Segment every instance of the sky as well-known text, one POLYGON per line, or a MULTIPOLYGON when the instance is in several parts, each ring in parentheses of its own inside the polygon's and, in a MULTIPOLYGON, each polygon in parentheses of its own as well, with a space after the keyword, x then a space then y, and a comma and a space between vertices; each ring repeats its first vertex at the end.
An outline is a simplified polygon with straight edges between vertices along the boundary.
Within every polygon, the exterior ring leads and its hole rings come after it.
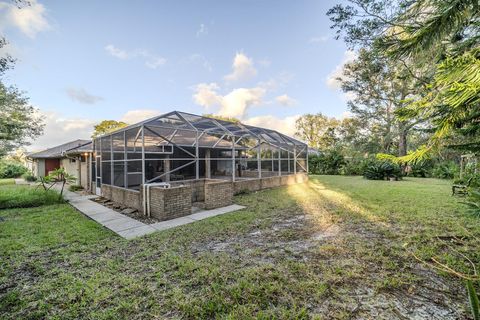
POLYGON ((11 53, 17 60, 15 67, 4 76, 3 81, 18 86, 30 99, 30 103, 39 109, 46 122, 44 135, 33 142, 29 149, 38 150, 76 139, 88 139, 96 123, 106 119, 120 120, 131 123, 174 110, 178 110, 197 114, 217 114, 237 118, 248 124, 271 128, 290 135, 295 133, 295 120, 303 114, 320 112, 329 116, 342 117, 347 113, 346 97, 340 90, 335 78, 341 72, 343 64, 355 57, 340 40, 335 40, 326 11, 343 0, 267 1, 240 0, 236 1, 204 0, 186 1, 48 1, 30 0, 31 6, 19 9, 10 1, 0 1, 0 31, 10 43, 0 54, 11 53))

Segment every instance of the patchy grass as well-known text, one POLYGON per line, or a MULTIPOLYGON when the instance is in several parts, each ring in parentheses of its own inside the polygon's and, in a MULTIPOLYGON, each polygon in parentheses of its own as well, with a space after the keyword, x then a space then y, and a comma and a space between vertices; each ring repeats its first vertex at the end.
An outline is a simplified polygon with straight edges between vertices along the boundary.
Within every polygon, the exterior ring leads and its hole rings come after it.
POLYGON ((235 202, 246 205, 246 209, 179 227, 131 241, 121 239, 80 214, 66 204, 0 211, 0 314, 7 319, 40 318, 146 319, 151 318, 222 318, 237 319, 260 318, 306 319, 396 318, 455 319, 468 317, 467 299, 461 282, 446 275, 440 275, 414 260, 410 251, 423 259, 434 256, 453 267, 468 271, 469 265, 458 253, 466 255, 479 267, 478 239, 480 235, 480 221, 464 213, 462 207, 449 194, 449 182, 430 179, 409 179, 399 182, 368 181, 357 177, 323 176, 312 178, 308 184, 297 185, 236 196, 235 202))
POLYGON ((13 179, 7 178, 9 179, 0 179, 0 186, 8 185, 12 185, 15 184, 15 180, 13 179))
POLYGON ((52 190, 45 191, 45 190, 39 188, 37 189, 28 185, 0 185, 0 209, 15 208, 20 208, 35 207, 63 202, 58 193, 52 190))

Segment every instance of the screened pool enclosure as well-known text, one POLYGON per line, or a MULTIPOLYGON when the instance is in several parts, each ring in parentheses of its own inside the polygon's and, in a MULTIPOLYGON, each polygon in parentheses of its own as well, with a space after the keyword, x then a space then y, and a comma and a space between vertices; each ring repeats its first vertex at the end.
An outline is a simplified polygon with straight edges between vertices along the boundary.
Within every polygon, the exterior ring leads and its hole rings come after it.
POLYGON ((302 142, 272 130, 175 111, 123 128, 94 140, 95 161, 92 162, 92 179, 98 189, 103 184, 129 189, 138 190, 142 184, 188 180, 211 179, 220 179, 234 181, 294 174, 307 171, 307 146, 302 142))

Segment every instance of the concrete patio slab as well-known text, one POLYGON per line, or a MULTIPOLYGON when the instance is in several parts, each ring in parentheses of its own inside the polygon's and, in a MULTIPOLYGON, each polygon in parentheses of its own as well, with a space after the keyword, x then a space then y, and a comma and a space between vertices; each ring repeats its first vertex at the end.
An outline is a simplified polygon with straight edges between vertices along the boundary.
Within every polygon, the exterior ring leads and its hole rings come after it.
POLYGON ((184 216, 186 217, 182 217, 164 221, 149 225, 159 231, 166 230, 175 227, 195 222, 197 220, 190 219, 189 216, 184 216))
POLYGON ((148 225, 144 225, 142 226, 125 230, 117 232, 118 234, 124 238, 129 240, 138 237, 142 236, 158 231, 158 230, 148 225))
POLYGON ((244 206, 236 205, 231 205, 225 207, 209 210, 201 211, 193 214, 178 218, 170 220, 160 222, 150 225, 154 228, 160 231, 191 223, 197 221, 205 219, 211 217, 231 212, 246 208, 244 206))
POLYGON ((122 217, 117 219, 106 221, 104 226, 115 232, 117 232, 139 227, 146 226, 144 223, 128 217, 122 217))
MULTIPOLYGON (((98 223, 114 232, 125 239, 132 239, 159 231, 165 230, 191 223, 211 217, 246 208, 239 205, 231 205, 226 207, 210 210, 205 210, 186 216, 149 225, 143 223, 113 210, 98 203, 89 200, 98 196, 92 195, 84 195, 69 191, 64 189, 64 197, 72 206, 85 215, 98 223)), ((55 186, 55 190, 59 191, 60 186, 55 186)))
POLYGON ((187 217, 194 220, 202 220, 211 217, 239 210, 245 208, 244 206, 236 205, 234 205, 236 204, 224 207, 210 210, 201 211, 197 213, 192 214, 188 216, 187 217))
POLYGON ((115 213, 109 212, 104 212, 100 213, 91 215, 86 215, 95 221, 103 225, 105 225, 107 221, 116 220, 121 218, 124 216, 118 216, 115 211, 115 213))

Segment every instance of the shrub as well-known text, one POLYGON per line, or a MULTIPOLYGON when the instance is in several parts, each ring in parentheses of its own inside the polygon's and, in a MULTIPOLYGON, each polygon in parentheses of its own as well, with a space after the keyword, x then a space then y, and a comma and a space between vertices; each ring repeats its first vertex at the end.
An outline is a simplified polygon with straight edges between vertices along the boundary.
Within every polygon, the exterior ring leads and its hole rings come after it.
POLYGON ((451 161, 449 161, 445 162, 439 163, 434 166, 432 170, 432 177, 442 179, 452 179, 457 175, 459 174, 459 167, 455 162, 451 161))
POLYGON ((11 161, 7 161, 3 160, 4 161, 0 161, 0 179, 11 178, 17 178, 19 177, 28 171, 28 169, 20 163, 11 161))
POLYGON ((38 179, 35 176, 30 173, 26 172, 28 173, 23 174, 22 176, 25 181, 32 182, 34 182, 38 179))
POLYGON ((467 211, 478 217, 480 217, 480 189, 476 188, 471 188, 473 189, 469 190, 468 196, 467 198, 463 203, 467 205, 468 206, 468 210, 467 211))
POLYGON ((85 189, 80 185, 70 185, 68 189, 68 190, 73 192, 85 189))
POLYGON ((362 175, 365 171, 371 160, 363 158, 352 158, 354 159, 347 160, 341 171, 342 176, 343 175, 362 175))
POLYGON ((345 160, 343 155, 339 151, 335 150, 331 150, 319 155, 313 155, 309 156, 309 174, 328 174, 332 175, 340 174, 344 165, 345 165, 345 160))
POLYGON ((429 160, 425 160, 427 161, 423 161, 413 164, 410 166, 411 170, 408 174, 409 176, 427 178, 427 177, 431 177, 432 175, 433 162, 429 160))
POLYGON ((369 164, 367 165, 365 170, 363 174, 366 179, 373 180, 384 180, 389 178, 393 178, 397 179, 401 178, 401 170, 400 166, 391 162, 384 160, 371 160, 369 164))
POLYGON ((63 199, 59 197, 58 193, 52 190, 44 191, 45 190, 35 189, 34 187, 23 185, 24 186, 17 185, 13 186, 6 186, 0 187, 0 209, 13 208, 17 208, 34 207, 51 204, 58 203, 62 203, 63 199))

